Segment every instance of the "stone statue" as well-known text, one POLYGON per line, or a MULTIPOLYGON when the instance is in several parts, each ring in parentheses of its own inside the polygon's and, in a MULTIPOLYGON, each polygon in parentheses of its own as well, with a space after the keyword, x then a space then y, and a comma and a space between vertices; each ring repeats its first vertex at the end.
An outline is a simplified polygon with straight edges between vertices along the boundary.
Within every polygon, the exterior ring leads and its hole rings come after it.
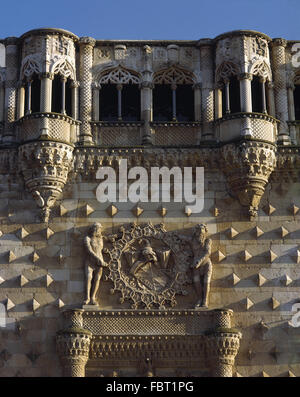
POLYGON ((190 244, 193 254, 193 262, 191 266, 193 274, 193 280, 196 292, 198 296, 198 301, 196 302, 195 309, 201 307, 208 308, 208 300, 210 288, 210 284, 212 273, 212 264, 210 259, 211 251, 211 246, 212 242, 210 238, 207 238, 208 230, 206 224, 198 224, 195 228, 193 236, 184 236, 180 235, 181 239, 188 242, 190 244))
POLYGON ((107 265, 104 261, 102 254, 103 248, 103 238, 101 230, 103 226, 99 223, 94 223, 91 228, 88 236, 85 237, 84 242, 85 249, 87 254, 85 262, 86 282, 86 298, 83 304, 88 304, 97 305, 96 299, 95 299, 99 286, 103 271, 103 267, 107 267, 107 265))

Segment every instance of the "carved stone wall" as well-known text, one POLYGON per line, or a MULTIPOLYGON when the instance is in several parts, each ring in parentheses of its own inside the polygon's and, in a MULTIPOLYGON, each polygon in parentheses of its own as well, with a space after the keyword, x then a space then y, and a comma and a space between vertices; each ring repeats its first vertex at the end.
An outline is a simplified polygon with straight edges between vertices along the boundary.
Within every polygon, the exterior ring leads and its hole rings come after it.
POLYGON ((18 38, 6 38, 6 69, 1 68, 0 108, 0 307, 5 314, 5 325, 0 332, 0 376, 136 376, 300 376, 298 328, 293 322, 299 297, 300 279, 300 202, 299 197, 300 153, 297 145, 297 120, 288 120, 292 114, 291 82, 297 74, 291 65, 291 43, 251 31, 230 32, 215 38, 196 41, 120 42, 81 38, 61 29, 42 29, 29 32, 18 38), (126 159, 128 168, 143 166, 149 174, 151 167, 204 167, 204 208, 200 214, 191 213, 188 202, 98 202, 96 193, 99 182, 96 177, 99 166, 112 166, 119 177, 119 164, 126 159), (108 81, 112 83, 135 83, 143 92, 142 119, 136 122, 104 122, 95 120, 95 90, 108 81), (156 83, 194 84, 195 120, 188 122, 152 122, 152 91, 156 83), (211 261, 209 308, 194 308, 198 298, 191 267, 195 260, 193 250, 188 243, 195 232, 195 225, 206 223, 211 246, 207 255, 211 261), (103 270, 95 305, 83 305, 86 291, 86 257, 85 238, 95 222, 101 223, 103 236, 103 270), (71 79, 73 118, 49 110, 52 79, 55 73, 71 79), (240 85, 242 112, 221 116, 217 82, 236 74, 240 85), (24 104, 23 82, 35 72, 41 79, 41 111, 21 117, 20 104, 24 104), (251 78, 256 75, 267 82, 268 114, 251 112, 251 78))

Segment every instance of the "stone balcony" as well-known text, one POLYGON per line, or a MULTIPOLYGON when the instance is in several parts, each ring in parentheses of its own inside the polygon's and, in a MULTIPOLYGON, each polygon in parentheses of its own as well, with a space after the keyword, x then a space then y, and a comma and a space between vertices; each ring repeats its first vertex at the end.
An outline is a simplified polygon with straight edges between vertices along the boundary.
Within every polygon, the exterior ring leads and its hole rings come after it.
POLYGON ((142 133, 143 123, 142 121, 138 122, 112 121, 112 122, 97 121, 91 123, 92 127, 92 132, 95 145, 104 146, 115 146, 119 147, 132 146, 140 146, 142 143, 142 133))
POLYGON ((194 146, 200 144, 201 134, 201 122, 152 122, 151 125, 153 140, 153 144, 157 146, 194 146))
POLYGON ((41 138, 68 143, 74 143, 78 140, 80 120, 79 122, 70 117, 62 114, 54 113, 34 113, 25 116, 18 120, 17 125, 17 136, 19 142, 24 142, 34 140, 41 138))
POLYGON ((215 134, 217 140, 221 142, 227 142, 244 137, 250 137, 254 139, 275 143, 277 134, 277 124, 278 120, 271 116, 260 113, 233 113, 216 120, 215 134))

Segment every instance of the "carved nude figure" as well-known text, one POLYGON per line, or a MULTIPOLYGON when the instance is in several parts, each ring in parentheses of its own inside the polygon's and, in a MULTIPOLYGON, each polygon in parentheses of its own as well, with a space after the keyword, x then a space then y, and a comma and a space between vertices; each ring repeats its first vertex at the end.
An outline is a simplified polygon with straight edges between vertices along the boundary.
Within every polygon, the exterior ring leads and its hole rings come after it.
POLYGON ((86 298, 84 304, 90 303, 96 305, 97 303, 95 299, 99 286, 103 271, 103 267, 106 267, 107 265, 104 261, 102 254, 103 248, 103 238, 101 230, 103 226, 99 223, 94 223, 91 228, 89 235, 85 237, 84 242, 85 249, 87 254, 85 262, 86 282, 86 298))
POLYGON ((212 264, 210 259, 211 251, 211 246, 212 242, 210 238, 207 238, 208 230, 206 224, 200 224, 195 227, 195 230, 193 236, 184 236, 180 235, 181 239, 188 242, 190 244, 193 254, 193 264, 192 262, 191 267, 193 274, 193 280, 196 292, 198 296, 198 300, 196 303, 195 308, 203 307, 208 308, 208 300, 210 288, 210 284, 212 273, 212 264))

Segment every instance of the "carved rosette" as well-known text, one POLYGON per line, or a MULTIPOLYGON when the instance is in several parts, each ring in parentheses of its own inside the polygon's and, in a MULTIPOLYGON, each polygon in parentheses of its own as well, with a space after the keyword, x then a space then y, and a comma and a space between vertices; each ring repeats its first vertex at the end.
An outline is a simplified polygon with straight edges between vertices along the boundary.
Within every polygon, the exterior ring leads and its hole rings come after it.
POLYGON ((245 207, 251 221, 256 217, 260 201, 263 195, 270 176, 276 165, 276 149, 274 145, 266 143, 251 141, 245 141, 238 145, 234 144, 225 145, 222 149, 222 166, 232 195, 238 198, 241 205, 245 207))
POLYGON ((25 144, 19 147, 19 163, 20 171, 24 178, 26 187, 32 194, 41 210, 41 221, 48 222, 51 209, 60 195, 67 180, 68 173, 72 164, 73 156, 73 146, 63 143, 47 141, 38 141, 25 144))
POLYGON ((109 255, 110 259, 107 260, 109 273, 107 277, 113 282, 112 294, 118 291, 121 293, 120 303, 124 303, 125 299, 132 302, 131 308, 136 309, 141 306, 149 309, 156 307, 163 309, 167 306, 176 307, 176 294, 184 295, 187 293, 184 286, 192 282, 187 272, 190 264, 189 247, 177 236, 173 233, 167 233, 162 224, 158 225, 153 225, 150 223, 143 225, 139 225, 132 223, 129 228, 121 227, 117 236, 107 236, 112 241, 111 246, 103 251, 105 255, 109 255), (156 264, 152 264, 142 253, 149 254, 149 249, 153 256, 152 245, 159 260, 156 264), (144 242, 151 243, 151 247, 143 247, 144 242))
POLYGON ((210 363, 212 376, 217 377, 232 377, 233 367, 236 356, 238 352, 242 335, 241 333, 232 329, 220 328, 214 332, 208 335, 206 341, 206 352, 210 363))
POLYGON ((90 342, 91 342, 92 334, 90 331, 79 328, 70 328, 65 330, 64 330, 57 333, 56 342, 57 351, 59 355, 63 368, 63 373, 65 377, 85 377, 85 366, 88 360, 89 356, 90 342))

